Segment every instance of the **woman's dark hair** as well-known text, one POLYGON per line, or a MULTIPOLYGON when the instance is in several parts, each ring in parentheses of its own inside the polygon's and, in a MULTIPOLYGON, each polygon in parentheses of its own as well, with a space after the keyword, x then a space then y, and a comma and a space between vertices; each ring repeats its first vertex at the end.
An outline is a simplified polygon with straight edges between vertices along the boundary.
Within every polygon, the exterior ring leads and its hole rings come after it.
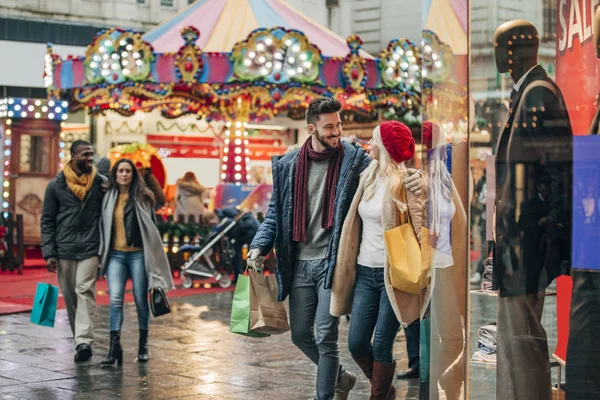
POLYGON ((149 201, 151 206, 154 207, 155 197, 151 190, 148 188, 135 165, 130 159, 123 158, 118 160, 111 170, 108 179, 108 189, 115 188, 119 188, 116 177, 119 166, 123 163, 126 163, 130 165, 132 170, 132 179, 129 191, 131 201, 141 201, 145 200, 149 201))

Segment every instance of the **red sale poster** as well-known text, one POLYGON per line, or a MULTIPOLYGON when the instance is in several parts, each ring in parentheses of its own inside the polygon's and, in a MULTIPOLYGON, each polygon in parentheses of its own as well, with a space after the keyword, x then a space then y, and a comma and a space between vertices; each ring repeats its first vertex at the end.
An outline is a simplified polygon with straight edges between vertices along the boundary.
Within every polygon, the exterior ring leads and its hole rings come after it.
POLYGON ((587 135, 596 109, 596 98, 599 92, 598 77, 597 73, 598 61, 594 50, 592 20, 594 11, 600 0, 557 0, 556 81, 562 91, 568 108, 573 130, 575 135, 587 135))

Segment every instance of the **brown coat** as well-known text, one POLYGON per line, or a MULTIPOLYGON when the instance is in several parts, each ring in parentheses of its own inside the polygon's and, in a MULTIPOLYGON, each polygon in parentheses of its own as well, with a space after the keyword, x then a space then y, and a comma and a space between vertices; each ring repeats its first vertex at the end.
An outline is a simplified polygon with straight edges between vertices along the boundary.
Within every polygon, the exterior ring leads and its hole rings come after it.
MULTIPOLYGON (((339 246, 338 256, 333 279, 330 309, 331 316, 340 316, 351 313, 355 283, 356 263, 359 251, 362 231, 362 222, 358 212, 358 206, 365 190, 366 178, 377 164, 373 163, 361 174, 359 185, 343 225, 339 246)), ((398 320, 406 326, 420 317, 428 300, 428 289, 421 295, 416 295, 403 292, 394 289, 391 284, 389 271, 390 267, 386 254, 385 258, 384 277, 386 289, 390 302, 398 320)), ((388 191, 384 197, 382 209, 382 225, 384 232, 399 226, 400 216, 400 211, 388 191)), ((410 217, 417 237, 420 237, 422 214, 422 199, 407 190, 407 200, 410 217)))

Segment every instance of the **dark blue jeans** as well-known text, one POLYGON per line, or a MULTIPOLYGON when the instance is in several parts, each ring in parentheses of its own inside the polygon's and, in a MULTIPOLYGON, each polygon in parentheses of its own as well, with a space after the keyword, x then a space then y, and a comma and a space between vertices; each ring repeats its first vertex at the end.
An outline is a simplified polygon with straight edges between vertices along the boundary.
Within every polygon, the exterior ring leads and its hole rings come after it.
POLYGON ((383 268, 373 268, 357 265, 356 282, 348 340, 350 353, 354 359, 360 359, 368 356, 372 352, 374 361, 381 363, 393 363, 393 346, 400 324, 392 308, 385 288, 383 268))
POLYGON ((143 251, 131 252, 124 252, 111 250, 107 271, 107 278, 110 297, 110 331, 120 331, 123 323, 123 307, 125 288, 127 280, 131 276, 133 287, 133 291, 138 317, 139 328, 147 330, 149 326, 150 314, 148 300, 148 280, 144 260, 144 255, 143 251))

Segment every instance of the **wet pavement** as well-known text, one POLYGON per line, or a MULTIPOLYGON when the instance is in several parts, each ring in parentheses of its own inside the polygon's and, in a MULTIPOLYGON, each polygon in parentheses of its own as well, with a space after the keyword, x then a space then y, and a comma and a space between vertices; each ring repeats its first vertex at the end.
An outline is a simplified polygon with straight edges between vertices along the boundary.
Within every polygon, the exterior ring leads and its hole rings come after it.
MULTIPOLYGON (((29 314, 17 314, 0 317, 0 399, 88 399, 92 400, 119 399, 242 399, 281 400, 312 399, 317 368, 291 343, 290 333, 269 338, 257 339, 231 334, 228 330, 232 293, 224 292, 176 299, 172 301, 173 313, 151 320, 149 347, 150 361, 146 364, 136 362, 138 333, 135 305, 125 304, 125 321, 122 337, 125 357, 123 367, 102 368, 99 364, 108 351, 108 307, 99 307, 96 319, 96 340, 93 360, 77 365, 73 362, 73 346, 65 310, 58 310, 55 329, 29 324, 29 314)), ((343 318, 340 325, 340 346, 342 363, 360 378, 349 399, 368 399, 370 391, 370 384, 352 361, 347 349, 348 322, 343 318)), ((395 382, 398 392, 397 398, 411 400, 420 398, 417 380, 395 382)), ((405 369, 407 364, 405 337, 401 331, 397 338, 394 350, 398 371, 405 369)))

